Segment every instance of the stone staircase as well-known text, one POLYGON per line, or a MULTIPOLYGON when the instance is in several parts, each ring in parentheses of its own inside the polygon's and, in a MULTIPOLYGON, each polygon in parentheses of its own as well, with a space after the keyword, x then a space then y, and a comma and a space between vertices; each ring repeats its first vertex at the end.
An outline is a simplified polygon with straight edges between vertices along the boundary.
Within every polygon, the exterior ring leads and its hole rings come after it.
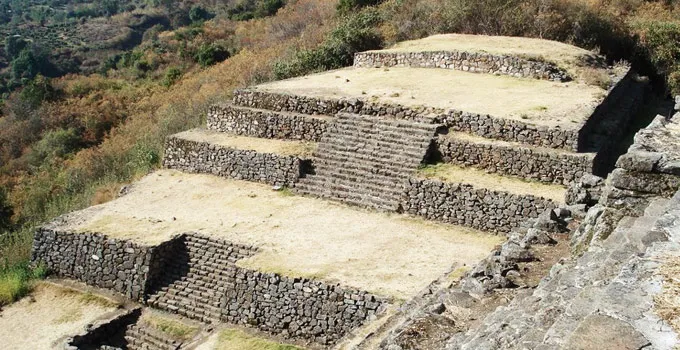
POLYGON ((184 245, 173 260, 169 261, 162 286, 159 291, 149 297, 147 302, 150 306, 182 315, 186 317, 208 323, 220 322, 221 310, 224 306, 226 292, 228 288, 229 277, 234 275, 234 263, 238 260, 250 255, 253 252, 234 245, 205 237, 185 235, 184 245))
POLYGON ((301 179, 296 188, 297 193, 343 202, 348 204, 390 211, 399 211, 401 197, 404 191, 404 184, 426 157, 436 131, 437 125, 417 123, 400 120, 340 113, 334 122, 330 124, 315 153, 313 161, 315 167, 314 174, 301 179))
POLYGON ((170 338, 169 336, 144 325, 139 323, 135 323, 127 327, 124 337, 127 343, 126 349, 131 350, 177 350, 182 348, 182 343, 170 338))
POLYGON ((502 307, 487 316, 480 326, 465 333, 458 334, 449 341, 446 349, 639 349, 648 347, 650 342, 631 325, 638 325, 641 317, 651 306, 650 296, 644 291, 643 279, 636 275, 641 257, 654 243, 665 239, 660 233, 652 229, 659 218, 666 210, 669 200, 659 199, 651 203, 642 217, 625 217, 610 236, 598 245, 594 245, 577 260, 564 264, 557 264, 531 295, 524 298, 517 298, 506 307, 502 307))

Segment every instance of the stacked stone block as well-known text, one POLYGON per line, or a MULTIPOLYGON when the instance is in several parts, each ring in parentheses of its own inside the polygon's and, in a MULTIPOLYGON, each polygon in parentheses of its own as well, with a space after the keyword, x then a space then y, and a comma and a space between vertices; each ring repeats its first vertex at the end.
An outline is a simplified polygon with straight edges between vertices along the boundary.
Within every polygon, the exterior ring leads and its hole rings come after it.
POLYGON ((300 181, 297 187, 299 193, 340 201, 350 204, 391 211, 399 211, 400 200, 406 180, 419 166, 427 154, 436 130, 435 124, 424 124, 347 114, 338 114, 334 123, 329 126, 329 130, 314 155, 314 175, 308 175, 300 181))
POLYGON ((76 234, 69 232, 64 232, 44 227, 37 230, 34 236, 32 255, 32 262, 43 264, 54 274, 60 277, 76 279, 91 285, 116 291, 134 300, 142 299, 147 280, 152 252, 150 247, 139 245, 128 241, 112 239, 98 233, 88 233, 76 234))
POLYGON ((572 79, 567 72, 553 63, 536 59, 530 59, 507 55, 497 55, 481 52, 469 52, 453 50, 447 51, 405 52, 379 52, 373 51, 356 53, 354 57, 354 67, 361 68, 402 67, 454 69, 474 73, 482 73, 498 75, 507 75, 519 78, 527 78, 557 81, 568 81, 572 79))
POLYGON ((297 113, 280 112, 236 106, 229 104, 221 104, 210 107, 208 114, 207 125, 209 129, 234 134, 260 138, 302 140, 316 142, 320 141, 326 129, 326 124, 330 118, 326 117, 311 116, 297 113))
POLYGON ((460 183, 445 183, 437 180, 417 179, 410 179, 403 205, 405 212, 432 220, 470 227, 491 232, 507 232, 529 218, 534 218, 546 210, 555 208, 556 204, 550 200, 529 195, 517 195, 502 191, 495 191, 483 188, 476 188, 471 185, 460 183))
POLYGON ((436 144, 439 155, 444 162, 473 167, 495 173, 514 176, 546 183, 562 184, 566 185, 579 179, 586 174, 592 173, 595 155, 594 153, 575 153, 521 145, 521 144, 487 140, 471 140, 465 137, 458 138, 454 135, 441 136, 436 139, 436 144))
POLYGON ((205 322, 225 321, 230 323, 254 326, 264 331, 292 338, 306 339, 322 344, 332 344, 350 331, 359 326, 369 317, 377 313, 386 300, 365 292, 309 279, 287 277, 272 273, 265 273, 235 266, 235 262, 255 253, 256 249, 194 234, 187 234, 175 240, 179 248, 171 265, 165 268, 166 285, 148 299, 150 305, 205 322))
POLYGON ((175 169, 191 173, 202 173, 211 174, 228 178, 266 183, 272 185, 293 187, 305 170, 308 162, 296 156, 287 156, 271 153, 262 153, 251 150, 242 150, 209 143, 186 139, 174 134, 166 139, 166 148, 163 162, 164 168, 175 169))

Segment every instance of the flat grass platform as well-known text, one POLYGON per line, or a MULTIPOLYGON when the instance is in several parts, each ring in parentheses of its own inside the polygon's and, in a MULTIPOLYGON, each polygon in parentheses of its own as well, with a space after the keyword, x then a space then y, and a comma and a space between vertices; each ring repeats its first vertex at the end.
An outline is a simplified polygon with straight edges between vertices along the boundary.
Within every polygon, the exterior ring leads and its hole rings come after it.
POLYGON ((61 343, 66 337, 83 332, 86 326, 97 320, 106 320, 114 316, 117 306, 106 299, 100 298, 94 295, 80 292, 48 283, 40 283, 29 296, 0 310, 0 348, 16 350, 62 349, 61 343))
POLYGON ((531 195, 552 200, 556 203, 563 203, 566 192, 566 187, 554 184, 546 184, 536 181, 525 180, 519 178, 490 173, 470 167, 461 167, 457 165, 445 163, 440 163, 435 165, 431 165, 418 170, 418 175, 422 177, 441 180, 445 182, 469 184, 476 187, 499 191, 503 191, 519 195, 531 195))
POLYGON ((206 129, 199 128, 186 131, 173 135, 175 137, 196 142, 204 142, 225 147, 242 150, 252 150, 261 153, 271 153, 289 156, 297 156, 304 159, 310 158, 316 147, 316 143, 304 141, 269 139, 234 135, 206 129))
POLYGON ((238 262, 241 266, 269 272, 275 272, 294 277, 300 276, 315 277, 328 282, 334 282, 383 295, 406 299, 414 295, 434 280, 454 268, 471 265, 487 255, 493 247, 502 242, 503 237, 452 225, 434 223, 402 215, 371 212, 313 198, 293 196, 288 192, 274 192, 270 186, 207 175, 185 174, 177 171, 161 170, 147 176, 133 186, 130 193, 113 201, 70 214, 55 228, 77 232, 95 231, 117 238, 133 240, 145 244, 158 244, 179 233, 194 231, 238 243, 256 245, 261 251, 251 258, 238 262))
POLYGON ((520 79, 507 76, 498 76, 472 73, 455 70, 420 68, 396 68, 348 68, 258 85, 252 88, 256 90, 291 94, 319 98, 359 98, 375 102, 399 104, 412 107, 425 106, 446 109, 454 109, 482 114, 489 114, 495 117, 517 120, 530 124, 541 125, 551 128, 559 126, 565 129, 579 129, 591 115, 596 107, 605 97, 606 91, 601 87, 575 82, 563 83, 531 79, 520 79))
POLYGON ((592 52, 575 46, 555 41, 535 38, 500 36, 493 36, 462 34, 439 34, 416 40, 400 42, 384 50, 377 50, 373 52, 415 52, 438 51, 450 51, 481 52, 497 55, 507 55, 530 59, 538 59, 552 62, 565 69, 570 70, 589 61, 603 59, 592 52))

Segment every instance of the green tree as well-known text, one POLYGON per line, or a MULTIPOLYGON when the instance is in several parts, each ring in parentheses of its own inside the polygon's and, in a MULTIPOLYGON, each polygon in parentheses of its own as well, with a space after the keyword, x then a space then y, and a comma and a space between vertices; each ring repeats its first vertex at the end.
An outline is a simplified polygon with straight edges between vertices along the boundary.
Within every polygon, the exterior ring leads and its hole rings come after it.
POLYGON ((206 67, 222 61, 230 57, 229 51, 225 48, 218 44, 212 43, 203 43, 194 54, 194 60, 198 63, 203 67, 206 67))
POLYGON ((195 24, 200 23, 206 20, 211 18, 211 15, 206 9, 199 5, 195 5, 191 7, 189 14, 189 18, 191 22, 195 24))
POLYGON ((9 35, 5 41, 5 52, 9 60, 12 60, 19 55, 19 53, 25 49, 29 44, 19 35, 9 35))
POLYGON ((12 207, 9 203, 6 192, 3 188, 0 188, 0 232, 10 230, 12 226, 11 218, 14 212, 12 207))
POLYGON ((40 63, 31 49, 25 47, 19 54, 11 63, 11 76, 14 81, 19 82, 25 79, 33 79, 40 71, 40 63))
POLYGON ((53 99, 56 95, 56 91, 52 86, 50 80, 41 75, 37 75, 31 82, 24 87, 20 94, 21 99, 30 105, 34 109, 38 107, 44 101, 53 99))

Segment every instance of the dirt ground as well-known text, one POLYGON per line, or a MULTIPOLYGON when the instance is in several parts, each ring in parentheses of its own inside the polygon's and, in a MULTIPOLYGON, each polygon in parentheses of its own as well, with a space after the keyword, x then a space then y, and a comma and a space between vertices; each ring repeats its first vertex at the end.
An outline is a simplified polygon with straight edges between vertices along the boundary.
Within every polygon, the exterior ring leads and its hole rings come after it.
POLYGON ((114 306, 104 303, 92 302, 98 299, 83 297, 84 294, 47 283, 40 283, 32 294, 13 304, 4 308, 0 312, 0 348, 13 350, 62 349, 59 345, 67 336, 71 336, 83 331, 85 326, 98 319, 104 319, 115 310, 114 306))
POLYGON ((394 103, 409 106, 426 106, 447 109, 451 108, 464 111, 491 115, 497 117, 518 120, 530 124, 569 129, 580 128, 607 93, 603 88, 575 82, 564 83, 471 73, 454 70, 418 68, 347 68, 307 76, 258 85, 252 89, 323 98, 358 98, 385 103, 394 103))
POLYGON ((507 192, 520 195, 532 195, 552 200, 557 203, 561 203, 564 201, 566 190, 565 186, 541 183, 537 181, 531 181, 492 173, 488 173, 483 170, 467 167, 461 167, 456 165, 443 163, 423 168, 419 170, 419 175, 428 178, 435 178, 447 182, 468 184, 478 187, 507 192))
POLYGON ((316 147, 316 143, 311 142, 287 140, 269 139, 232 135, 205 129, 194 129, 176 134, 174 136, 188 140, 200 142, 204 142, 237 149, 246 150, 253 150, 262 153, 273 153, 283 155, 289 155, 307 158, 311 156, 316 147))
POLYGON ((288 192, 275 192, 267 185, 220 178, 215 176, 190 174, 167 170, 161 170, 147 176, 134 185, 130 193, 113 201, 71 214, 56 228, 68 230, 101 232, 113 237, 130 239, 147 244, 157 244, 179 233, 194 231, 235 242, 256 245, 261 251, 251 258, 239 262, 241 266, 292 276, 315 277, 387 296, 406 299, 455 266, 470 265, 487 255, 491 249, 502 241, 501 237, 461 227, 430 222, 402 215, 371 212, 317 199, 293 196, 288 192))

